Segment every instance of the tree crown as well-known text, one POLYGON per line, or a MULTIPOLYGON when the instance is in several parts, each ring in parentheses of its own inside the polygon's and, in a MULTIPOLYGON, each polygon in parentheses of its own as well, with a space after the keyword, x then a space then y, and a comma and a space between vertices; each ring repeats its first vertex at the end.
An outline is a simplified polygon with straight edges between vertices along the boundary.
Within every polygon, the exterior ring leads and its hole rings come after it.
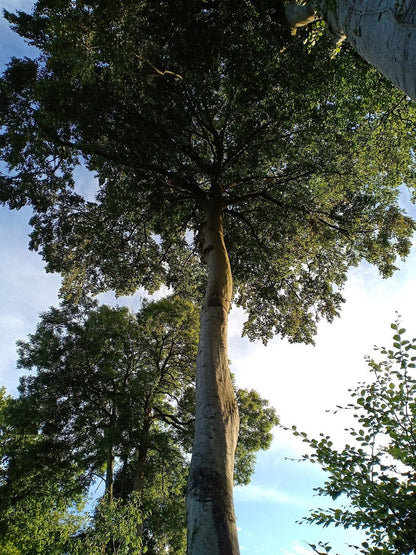
POLYGON ((0 199, 16 208, 30 201, 35 209, 31 247, 42 251, 49 270, 64 272, 66 288, 85 286, 95 292, 110 288, 125 293, 142 285, 152 292, 163 283, 198 297, 202 272, 196 238, 210 206, 223 212, 225 239, 234 277, 235 301, 247 310, 246 334, 266 340, 278 332, 296 341, 311 341, 320 316, 331 320, 339 311, 348 268, 365 259, 377 265, 384 277, 394 271, 396 255, 406 256, 414 223, 398 207, 398 190, 402 182, 413 185, 414 166, 409 147, 414 114, 412 105, 348 50, 331 60, 328 37, 310 49, 302 32, 295 38, 289 36, 278 14, 267 3, 193 0, 178 5, 167 2, 58 2, 38 1, 32 14, 6 14, 13 27, 41 51, 37 60, 12 60, 3 77, 0 108, 2 126, 0 153, 10 172, 2 177, 0 199), (97 200, 89 202, 74 190, 73 168, 81 162, 98 177, 97 200))

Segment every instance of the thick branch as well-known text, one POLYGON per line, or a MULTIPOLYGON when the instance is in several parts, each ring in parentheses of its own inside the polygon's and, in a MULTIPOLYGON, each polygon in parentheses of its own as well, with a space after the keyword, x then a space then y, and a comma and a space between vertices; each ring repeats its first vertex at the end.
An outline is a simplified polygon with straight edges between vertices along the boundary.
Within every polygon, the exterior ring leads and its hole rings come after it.
POLYGON ((314 9, 321 11, 325 21, 338 43, 347 37, 349 43, 363 59, 376 68, 396 86, 414 100, 416 100, 416 75, 414 69, 416 65, 416 0, 362 0, 358 2, 351 0, 336 0, 332 1, 312 0, 303 5, 299 2, 291 2, 285 9, 286 22, 293 28, 311 23, 315 18, 314 9))
POLYGON ((316 19, 315 4, 314 2, 308 2, 305 4, 300 4, 296 2, 290 2, 285 8, 285 14, 286 20, 288 25, 293 29, 307 25, 311 23, 316 19))
POLYGON ((180 420, 173 415, 163 412, 156 407, 154 407, 154 413, 162 420, 167 424, 172 426, 182 432, 189 432, 189 426, 194 423, 195 419, 193 418, 188 420, 184 422, 180 420))

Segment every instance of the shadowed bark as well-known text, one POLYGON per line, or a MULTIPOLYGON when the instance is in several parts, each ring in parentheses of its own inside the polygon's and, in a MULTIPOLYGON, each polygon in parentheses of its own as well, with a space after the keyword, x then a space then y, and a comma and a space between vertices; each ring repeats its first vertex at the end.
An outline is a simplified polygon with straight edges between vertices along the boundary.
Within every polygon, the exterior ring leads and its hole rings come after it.
POLYGON ((290 3, 286 8, 286 18, 289 25, 294 28, 309 24, 322 14, 330 29, 338 41, 346 38, 351 45, 367 62, 375 67, 387 78, 410 97, 416 101, 416 0, 337 0, 333 2, 315 0, 302 5, 295 2, 290 3))

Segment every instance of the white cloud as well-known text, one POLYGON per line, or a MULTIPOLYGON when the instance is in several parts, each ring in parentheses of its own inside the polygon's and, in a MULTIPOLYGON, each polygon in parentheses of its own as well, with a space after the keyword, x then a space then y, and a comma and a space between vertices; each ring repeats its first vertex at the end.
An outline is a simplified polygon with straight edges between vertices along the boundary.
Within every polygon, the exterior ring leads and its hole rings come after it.
POLYGON ((289 494, 281 491, 277 489, 255 484, 250 484, 246 486, 236 486, 234 492, 235 500, 240 503, 246 502, 253 503, 265 502, 294 505, 292 506, 306 507, 309 500, 305 500, 298 496, 289 494))
POLYGON ((283 554, 284 555, 309 555, 313 552, 311 550, 307 548, 303 545, 297 542, 292 542, 290 548, 286 549, 283 554))
MULTIPOLYGON (((391 345, 391 334, 390 323, 395 319, 397 310, 402 316, 402 323, 409 331, 410 338, 416 335, 416 300, 414 293, 416 286, 416 253, 414 249, 402 269, 388 280, 382 280, 375 269, 366 264, 351 272, 349 281, 345 289, 346 300, 340 317, 331 324, 320 322, 315 346, 290 344, 282 339, 275 339, 266 347, 259 343, 251 344, 245 339, 238 339, 243 319, 241 310, 231 314, 230 357, 238 386, 257 389, 276 409, 282 423, 288 426, 295 424, 299 429, 315 435, 321 432, 335 434, 341 442, 344 436, 343 429, 351 423, 352 415, 345 411, 335 416, 327 411, 349 402, 348 388, 354 388, 358 382, 371 379, 364 355, 373 355, 373 345, 391 345)), ((291 449, 297 444, 300 450, 305 450, 302 443, 278 431, 279 441, 286 442, 291 449)))

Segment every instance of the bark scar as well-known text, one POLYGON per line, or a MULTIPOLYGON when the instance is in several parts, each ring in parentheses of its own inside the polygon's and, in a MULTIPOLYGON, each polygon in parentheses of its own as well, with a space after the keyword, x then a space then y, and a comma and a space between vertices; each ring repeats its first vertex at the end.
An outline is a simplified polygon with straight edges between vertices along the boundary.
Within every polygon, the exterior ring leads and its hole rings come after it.
POLYGON ((204 407, 203 411, 203 415, 204 417, 209 419, 213 418, 216 414, 216 410, 214 406, 212 405, 208 405, 204 407))

